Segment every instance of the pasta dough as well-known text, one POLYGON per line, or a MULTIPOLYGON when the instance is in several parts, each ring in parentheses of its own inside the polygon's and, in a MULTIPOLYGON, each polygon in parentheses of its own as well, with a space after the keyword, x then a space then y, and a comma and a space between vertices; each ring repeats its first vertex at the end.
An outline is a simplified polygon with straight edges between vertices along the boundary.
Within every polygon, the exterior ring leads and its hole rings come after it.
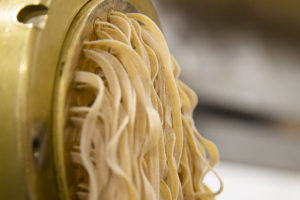
POLYGON ((74 172, 77 179, 73 190, 77 198, 94 200, 103 199, 143 199, 147 200, 160 199, 168 200, 173 199, 213 199, 222 189, 222 183, 218 176, 213 169, 218 161, 218 152, 215 145, 201 136, 196 130, 192 116, 197 100, 196 94, 178 79, 180 69, 174 58, 170 54, 167 44, 162 33, 156 24, 149 18, 143 14, 135 13, 124 14, 119 12, 110 12, 106 20, 96 20, 94 28, 96 38, 85 42, 83 48, 83 61, 79 63, 75 75, 72 96, 73 102, 69 116, 75 127, 68 131, 69 137, 73 138, 71 148, 71 158, 73 164, 79 166, 74 172), (216 174, 221 183, 218 192, 212 192, 203 182, 205 175, 211 171, 216 174))

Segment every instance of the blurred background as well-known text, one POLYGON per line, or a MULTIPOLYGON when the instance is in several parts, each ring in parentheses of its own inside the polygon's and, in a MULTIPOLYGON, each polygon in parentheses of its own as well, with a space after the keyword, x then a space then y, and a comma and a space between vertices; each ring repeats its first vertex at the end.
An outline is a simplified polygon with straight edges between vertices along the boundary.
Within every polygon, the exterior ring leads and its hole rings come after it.
MULTIPOLYGON (((199 103, 194 114, 195 120, 200 133, 217 144, 221 157, 221 162, 216 168, 223 179, 225 186, 224 191, 217 199, 221 200, 238 199, 248 200, 259 199, 269 200, 284 199, 300 199, 300 0, 294 0, 184 0, 153 0, 171 51, 178 61, 182 69, 181 79, 197 92, 199 99, 199 103)), ((210 175, 206 181, 211 187, 216 188, 216 180, 210 175)))

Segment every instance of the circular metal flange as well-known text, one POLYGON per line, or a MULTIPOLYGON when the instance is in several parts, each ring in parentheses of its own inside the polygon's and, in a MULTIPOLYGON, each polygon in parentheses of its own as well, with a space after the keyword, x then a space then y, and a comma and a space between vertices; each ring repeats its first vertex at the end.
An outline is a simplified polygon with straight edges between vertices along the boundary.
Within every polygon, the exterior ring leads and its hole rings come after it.
POLYGON ((56 0, 5 0, 0 3, 0 53, 1 57, 0 62, 0 129, 0 175, 1 179, 0 190, 0 199, 68 199, 68 190, 66 180, 63 143, 63 131, 65 120, 65 102, 68 88, 73 76, 74 65, 80 53, 82 42, 90 33, 93 21, 97 15, 104 15, 111 9, 123 11, 136 11, 146 14, 158 23, 157 17, 150 0, 70 0, 66 1, 56 0))

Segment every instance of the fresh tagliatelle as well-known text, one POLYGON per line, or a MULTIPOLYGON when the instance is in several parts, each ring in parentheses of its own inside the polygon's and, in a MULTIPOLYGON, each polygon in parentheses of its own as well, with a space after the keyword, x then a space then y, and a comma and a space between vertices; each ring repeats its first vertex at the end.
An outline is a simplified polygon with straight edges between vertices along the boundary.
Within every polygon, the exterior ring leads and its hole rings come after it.
POLYGON ((137 13, 124 14, 119 12, 110 12, 106 20, 96 20, 94 27, 96 38, 85 42, 83 48, 83 59, 79 63, 75 73, 74 86, 71 97, 73 102, 69 114, 73 127, 68 129, 67 136, 71 142, 69 146, 71 153, 71 164, 74 168, 71 172, 71 178, 74 183, 70 188, 73 194, 72 199, 107 200, 124 200, 185 199, 189 200, 196 199, 206 200, 212 199, 221 192, 223 186, 219 177, 213 169, 218 161, 218 152, 215 145, 201 136, 196 129, 192 116, 197 102, 197 95, 178 79, 180 69, 174 58, 170 55, 168 47, 163 35, 158 26, 147 16, 137 13), (214 173, 220 182, 219 191, 213 192, 204 184, 204 178, 209 172, 214 173))

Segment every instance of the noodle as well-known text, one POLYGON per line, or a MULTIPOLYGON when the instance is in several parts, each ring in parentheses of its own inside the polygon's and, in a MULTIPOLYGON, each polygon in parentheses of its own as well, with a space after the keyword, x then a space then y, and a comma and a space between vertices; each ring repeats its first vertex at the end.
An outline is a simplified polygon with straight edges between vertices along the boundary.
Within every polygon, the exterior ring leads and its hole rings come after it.
POLYGON ((75 172, 84 177, 76 182, 75 191, 77 198, 94 200, 103 199, 143 199, 147 200, 160 199, 168 200, 173 199, 212 199, 221 192, 223 186, 219 177, 213 169, 218 161, 218 152, 216 146, 202 137, 196 130, 192 116, 197 102, 197 95, 178 79, 180 69, 174 58, 170 55, 169 50, 163 35, 155 23, 145 15, 133 13, 125 14, 118 12, 110 12, 107 21, 96 20, 95 25, 95 33, 98 39, 85 42, 83 49, 84 61, 75 73, 75 92, 72 97, 76 103, 70 109, 70 119, 77 127, 69 133, 74 135, 71 157, 73 163, 82 167, 75 172), (210 191, 203 181, 206 174, 211 171, 216 175, 220 182, 220 189, 216 192, 210 191))

